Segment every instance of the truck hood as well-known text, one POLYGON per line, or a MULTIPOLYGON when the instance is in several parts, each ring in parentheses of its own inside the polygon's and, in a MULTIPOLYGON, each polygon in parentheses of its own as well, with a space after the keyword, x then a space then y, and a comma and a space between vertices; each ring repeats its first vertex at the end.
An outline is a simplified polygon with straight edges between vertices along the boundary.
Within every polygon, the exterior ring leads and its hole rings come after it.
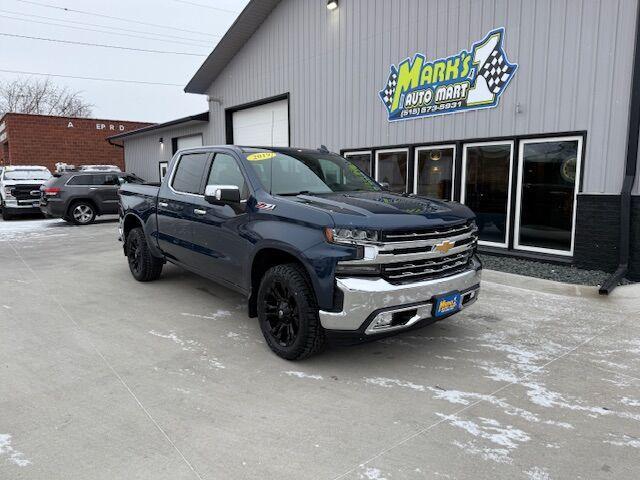
POLYGON ((290 199, 302 204, 324 210, 332 216, 336 226, 376 229, 397 229, 424 228, 449 224, 455 224, 473 218, 474 214, 467 207, 455 202, 442 201, 413 195, 401 195, 388 192, 335 192, 335 193, 315 195, 299 195, 290 199))

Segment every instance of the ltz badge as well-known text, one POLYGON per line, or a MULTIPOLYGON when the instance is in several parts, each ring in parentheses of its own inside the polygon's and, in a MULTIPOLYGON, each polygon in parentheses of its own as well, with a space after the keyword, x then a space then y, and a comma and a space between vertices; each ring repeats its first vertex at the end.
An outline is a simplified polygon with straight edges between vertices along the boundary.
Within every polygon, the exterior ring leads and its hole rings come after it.
POLYGON ((412 60, 408 57, 397 66, 392 64, 386 86, 378 95, 387 109, 389 121, 404 120, 497 106, 499 99, 516 72, 518 65, 509 62, 503 47, 504 29, 500 28, 488 33, 482 41, 475 43, 469 51, 464 50, 450 57, 428 62, 423 54, 416 54, 412 60))

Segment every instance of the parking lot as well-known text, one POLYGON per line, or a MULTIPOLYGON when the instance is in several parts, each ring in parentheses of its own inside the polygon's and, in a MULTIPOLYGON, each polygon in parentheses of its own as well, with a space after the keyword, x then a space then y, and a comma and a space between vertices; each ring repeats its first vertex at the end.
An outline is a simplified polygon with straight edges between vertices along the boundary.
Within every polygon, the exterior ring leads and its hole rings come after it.
POLYGON ((632 479, 640 476, 640 292, 637 286, 620 287, 611 298, 598 297, 592 289, 486 271, 480 301, 459 315, 421 330, 361 346, 330 350, 303 362, 289 363, 273 355, 264 343, 256 320, 247 317, 243 298, 211 282, 168 265, 160 281, 144 284, 133 281, 117 239, 117 223, 109 220, 85 227, 72 227, 59 220, 0 221, 0 479, 214 479, 219 478, 336 479, 491 478, 558 479, 575 478, 632 479))

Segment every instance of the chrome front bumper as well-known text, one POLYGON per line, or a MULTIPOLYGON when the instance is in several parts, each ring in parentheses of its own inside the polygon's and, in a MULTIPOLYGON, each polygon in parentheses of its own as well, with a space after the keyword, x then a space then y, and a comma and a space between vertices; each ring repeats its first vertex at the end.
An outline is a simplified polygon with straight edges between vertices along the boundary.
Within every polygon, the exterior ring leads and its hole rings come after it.
POLYGON ((319 311, 322 327, 328 330, 345 331, 355 331, 364 330, 364 334, 368 335, 406 329, 420 321, 432 317, 433 297, 455 291, 463 293, 463 308, 474 302, 477 298, 481 276, 481 263, 473 256, 469 269, 453 276, 401 285, 394 285, 381 278, 372 279, 362 278, 337 278, 335 282, 344 295, 342 312, 319 311), (377 329, 372 328, 379 318, 397 313, 401 323, 377 329))

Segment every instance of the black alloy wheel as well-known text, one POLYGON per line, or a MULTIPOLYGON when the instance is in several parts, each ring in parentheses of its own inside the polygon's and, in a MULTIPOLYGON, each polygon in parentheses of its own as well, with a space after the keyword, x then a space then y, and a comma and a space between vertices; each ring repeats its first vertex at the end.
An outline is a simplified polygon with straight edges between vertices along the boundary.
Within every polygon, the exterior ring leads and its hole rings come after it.
POLYGON ((310 356, 320 351, 325 346, 325 333, 320 323, 317 303, 311 283, 303 267, 297 264, 291 263, 272 267, 262 277, 257 297, 259 323, 265 339, 272 351, 282 358, 289 360, 299 360, 310 356))
POLYGON ((300 329, 299 310, 295 297, 289 289, 288 286, 283 284, 280 280, 276 280, 269 288, 265 296, 265 314, 269 329, 269 333, 278 344, 283 347, 290 347, 295 341, 300 329))
POLYGON ((142 282, 146 282, 155 280, 159 278, 161 274, 163 266, 163 259, 155 257, 152 254, 147 243, 145 235, 141 228, 134 228, 127 234, 126 241, 126 253, 129 267, 132 274, 135 279, 142 282))

